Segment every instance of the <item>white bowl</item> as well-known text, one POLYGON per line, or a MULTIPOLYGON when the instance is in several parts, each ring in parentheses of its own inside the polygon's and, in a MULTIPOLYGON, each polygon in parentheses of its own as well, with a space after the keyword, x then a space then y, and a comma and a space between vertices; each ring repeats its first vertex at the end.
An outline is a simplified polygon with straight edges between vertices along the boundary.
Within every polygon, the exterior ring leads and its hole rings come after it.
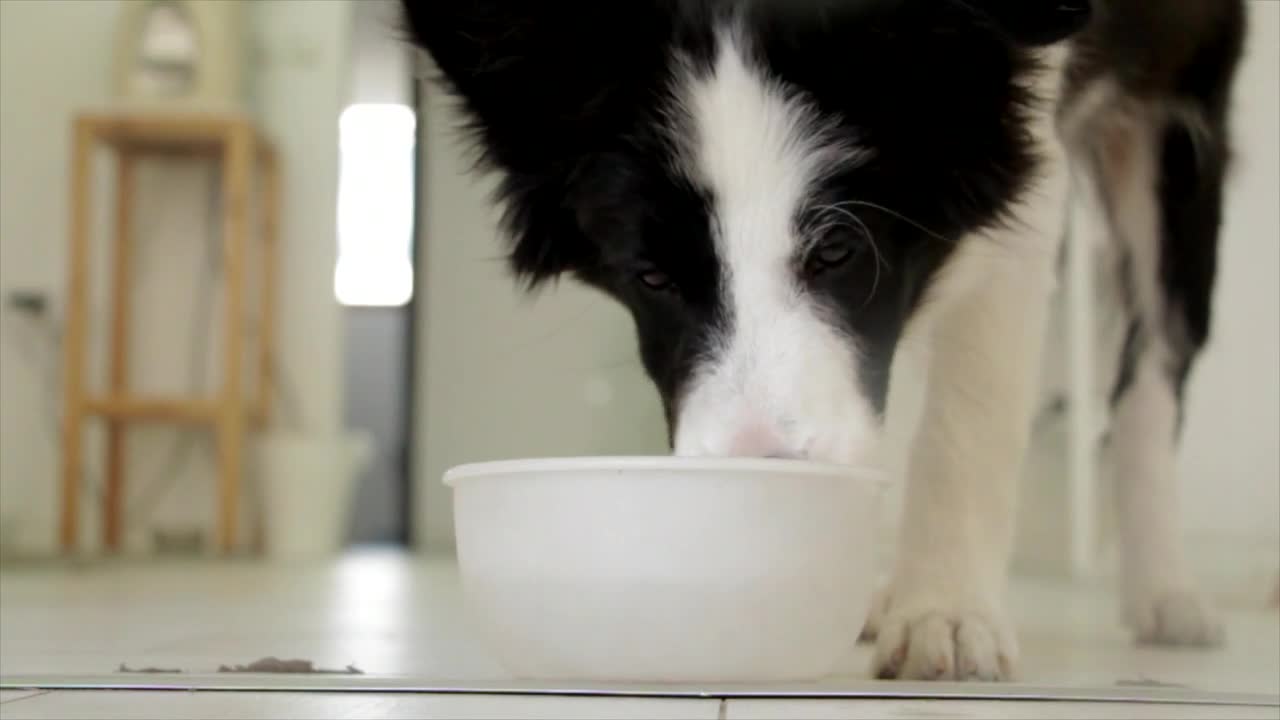
POLYGON ((822 678, 852 647, 867 615, 876 575, 876 543, 882 481, 871 471, 784 460, 611 457, 506 461, 461 466, 447 472, 443 481, 454 488, 458 557, 469 610, 498 659, 518 678, 626 682, 780 682, 822 678))

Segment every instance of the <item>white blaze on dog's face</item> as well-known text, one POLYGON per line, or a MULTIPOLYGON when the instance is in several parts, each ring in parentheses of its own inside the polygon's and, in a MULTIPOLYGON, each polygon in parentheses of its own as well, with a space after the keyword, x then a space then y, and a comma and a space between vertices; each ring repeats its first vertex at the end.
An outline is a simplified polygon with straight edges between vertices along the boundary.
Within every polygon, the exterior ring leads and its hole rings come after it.
POLYGON ((683 76, 675 129, 678 166, 710 199, 710 235, 719 268, 718 301, 725 317, 676 402, 674 444, 676 454, 797 457, 849 463, 862 460, 878 439, 878 404, 859 380, 861 372, 858 340, 839 324, 829 307, 807 287, 805 257, 823 238, 806 234, 809 229, 796 222, 824 180, 837 170, 849 171, 864 162, 864 152, 802 97, 750 66, 742 48, 729 34, 722 34, 711 72, 683 76))
POLYGON ((625 304, 635 320, 641 358, 664 401, 674 448, 679 454, 781 456, 849 463, 864 462, 877 444, 895 347, 915 313, 932 299, 936 278, 963 241, 997 222, 1028 182, 1035 164, 1027 124, 1029 55, 973 8, 986 5, 1016 12, 1023 5, 991 0, 804 3, 764 2, 671 3, 650 1, 537 3, 441 1, 405 4, 416 36, 431 53, 466 111, 486 165, 501 172, 499 191, 516 273, 532 285, 567 272, 625 304))

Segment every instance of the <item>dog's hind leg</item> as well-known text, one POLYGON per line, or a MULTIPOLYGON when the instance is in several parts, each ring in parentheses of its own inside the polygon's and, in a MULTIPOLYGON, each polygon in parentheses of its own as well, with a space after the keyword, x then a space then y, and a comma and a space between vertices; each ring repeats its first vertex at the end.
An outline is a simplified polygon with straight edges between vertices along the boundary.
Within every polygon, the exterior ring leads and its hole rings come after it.
POLYGON ((1072 162, 1077 189, 1092 198, 1101 215, 1104 249, 1115 261, 1101 281, 1111 288, 1123 330, 1111 351, 1116 360, 1108 389, 1112 420, 1100 448, 1103 477, 1114 490, 1120 552, 1120 574, 1126 617, 1140 641, 1187 645, 1214 645, 1222 640, 1222 631, 1195 590, 1179 534, 1175 456, 1182 415, 1183 390, 1194 361, 1208 337, 1224 183, 1229 156, 1228 105, 1246 26, 1243 0, 1112 0, 1087 31, 1077 38, 1068 67, 1058 126, 1072 162))
POLYGON ((1117 358, 1109 389, 1111 422, 1100 449, 1103 477, 1114 490, 1120 543, 1120 573, 1126 618, 1141 642, 1211 646, 1222 641, 1222 630, 1194 589, 1180 539, 1175 457, 1182 416, 1183 389, 1195 359, 1207 340, 1228 152, 1224 102, 1234 61, 1231 57, 1202 97, 1191 94, 1138 97, 1105 72, 1092 79, 1064 106, 1062 129, 1084 191, 1093 195, 1106 220, 1108 251, 1118 260, 1110 266, 1120 313, 1124 321, 1123 340, 1110 350, 1117 358))
POLYGON ((1119 526, 1122 589, 1126 616, 1140 641, 1207 646, 1221 641, 1221 630, 1193 589, 1180 538, 1175 457, 1182 412, 1182 392, 1191 366, 1207 337, 1221 203, 1222 165, 1214 149, 1201 147, 1187 127, 1138 111, 1111 129, 1110 157, 1101 161, 1098 179, 1107 198, 1122 261, 1116 267, 1129 307, 1129 321, 1110 393, 1112 419, 1101 453, 1102 468, 1114 492, 1119 526))

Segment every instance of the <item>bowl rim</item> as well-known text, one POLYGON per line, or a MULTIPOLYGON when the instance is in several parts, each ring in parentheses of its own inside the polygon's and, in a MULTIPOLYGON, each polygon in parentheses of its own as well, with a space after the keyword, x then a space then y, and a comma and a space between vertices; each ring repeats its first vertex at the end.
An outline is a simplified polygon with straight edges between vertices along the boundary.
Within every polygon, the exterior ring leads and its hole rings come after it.
POLYGON ((729 472, 756 475, 766 475, 842 477, 873 485, 879 490, 889 485, 887 473, 876 468, 834 464, 811 461, 769 458, 647 456, 583 456, 579 457, 549 457, 499 460, 468 463, 455 466, 444 472, 442 483, 453 488, 461 481, 489 477, 555 472, 575 473, 587 471, 673 471, 698 473, 729 472))

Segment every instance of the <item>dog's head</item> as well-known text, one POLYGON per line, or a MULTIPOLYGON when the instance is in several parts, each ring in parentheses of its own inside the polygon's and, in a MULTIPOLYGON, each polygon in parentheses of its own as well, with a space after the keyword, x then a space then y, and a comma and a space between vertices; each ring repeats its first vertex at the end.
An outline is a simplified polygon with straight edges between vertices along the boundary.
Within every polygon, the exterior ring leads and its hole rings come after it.
POLYGON ((667 0, 405 0, 411 31, 434 59, 465 110, 485 165, 498 171, 513 268, 531 286, 568 272, 625 304, 635 319, 644 366, 663 396, 676 453, 797 457, 856 463, 877 439, 895 346, 913 314, 928 299, 932 281, 966 235, 997 223, 1031 176, 1036 158, 1026 124, 1031 44, 1054 41, 1080 25, 1083 6, 1034 0, 884 0, 720 2, 667 0))

